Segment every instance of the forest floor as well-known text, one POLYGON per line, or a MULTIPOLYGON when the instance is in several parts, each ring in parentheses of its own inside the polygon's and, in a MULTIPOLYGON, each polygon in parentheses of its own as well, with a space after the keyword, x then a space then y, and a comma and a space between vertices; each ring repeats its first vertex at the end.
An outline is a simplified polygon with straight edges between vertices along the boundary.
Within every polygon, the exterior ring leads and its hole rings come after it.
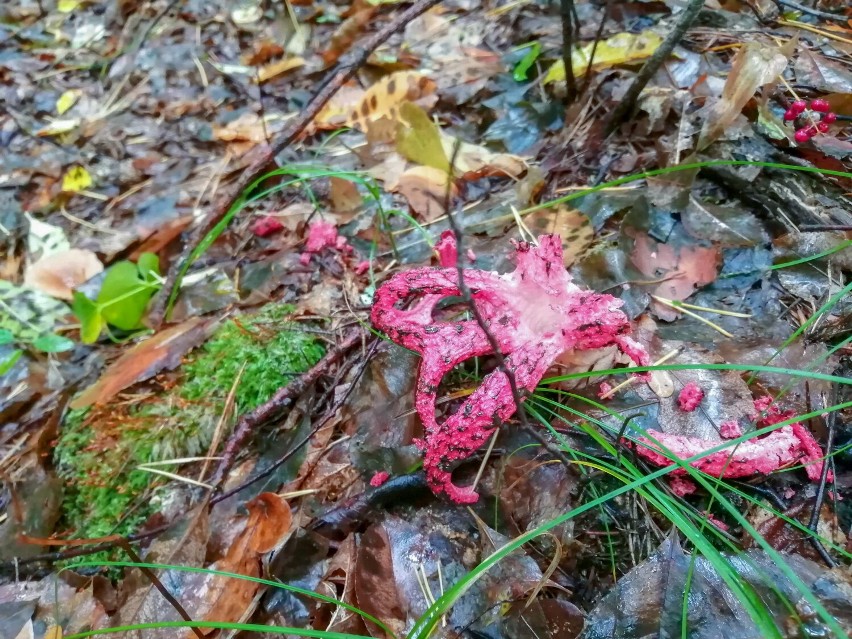
POLYGON ((0 628, 0 639, 241 636, 519 638, 848 636, 852 631, 852 277, 852 9, 841 0, 612 1, 372 1, 27 0, 0 6, 0 628))

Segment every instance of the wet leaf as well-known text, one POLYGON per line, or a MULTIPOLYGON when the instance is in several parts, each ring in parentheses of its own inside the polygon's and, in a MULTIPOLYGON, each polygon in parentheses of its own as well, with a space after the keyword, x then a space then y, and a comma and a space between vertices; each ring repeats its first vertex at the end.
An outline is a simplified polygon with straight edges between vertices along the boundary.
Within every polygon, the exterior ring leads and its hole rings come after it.
POLYGON ((25 284, 57 298, 68 300, 73 299, 73 290, 99 273, 103 271, 103 265, 94 252, 80 249, 69 249, 52 253, 42 258, 28 267, 25 272, 25 284))
POLYGON ((536 236, 544 234, 556 234, 562 239, 563 261, 565 267, 569 267, 584 256, 594 241, 594 230, 588 217, 579 212, 564 205, 560 205, 552 209, 541 209, 528 215, 523 218, 524 223, 536 236))
POLYGON ((409 160, 428 167, 432 167, 447 173, 449 172, 449 162, 443 146, 440 129, 429 117, 425 111, 413 103, 405 102, 400 107, 400 114, 402 121, 398 126, 397 139, 397 148, 400 153, 409 160))
MULTIPOLYGON (((652 55, 662 42, 662 37, 651 31, 646 31, 638 34, 626 33, 619 33, 597 43, 592 64, 592 69, 597 70, 623 64, 640 61, 652 55)), ((589 43, 572 51, 572 69, 575 77, 583 75, 589 65, 594 43, 589 43)), ((566 80, 564 61, 560 59, 551 66, 544 78, 544 84, 566 80)))
POLYGON ((56 110, 59 115, 63 115, 67 111, 73 107, 82 93, 78 90, 67 90, 61 94, 56 103, 56 110))
POLYGON ((67 171, 64 176, 62 182, 62 191, 67 192, 78 192, 88 190, 93 184, 93 179, 87 170, 81 166, 74 166, 67 171))
POLYGON ((417 214, 418 218, 428 222, 440 217, 446 213, 445 205, 447 201, 448 192, 451 199, 457 197, 459 189, 453 184, 448 191, 449 181, 449 175, 443 170, 427 166, 417 166, 406 170, 389 190, 400 193, 405 197, 413 211, 417 214))
POLYGON ((304 66, 305 62, 304 58, 297 56, 287 58, 267 64, 259 68, 257 75, 257 82, 264 83, 280 75, 304 66))
POLYGON ((119 392, 138 382, 148 379, 162 371, 176 368, 182 361, 184 355, 190 350, 201 343, 208 335, 208 323, 198 318, 191 318, 185 322, 162 331, 127 350, 104 371, 96 382, 71 402, 70 406, 74 409, 84 408, 94 404, 102 404, 107 402, 119 392))
MULTIPOLYGON (((398 635, 404 633, 406 618, 400 599, 394 574, 393 557, 387 532, 381 525, 372 525, 361 537, 358 549, 355 571, 355 594, 359 608, 372 615, 386 624, 398 635)), ((382 636, 375 633, 380 629, 371 625, 372 636, 382 636)))
POLYGON ((387 76, 372 86, 364 93, 359 102, 349 113, 347 120, 347 125, 357 128, 363 132, 367 132, 370 123, 385 118, 397 123, 400 119, 402 104, 406 102, 417 102, 433 94, 435 90, 435 82, 423 74, 410 71, 398 71, 387 76))
POLYGON ((52 353, 64 352, 73 349, 75 345, 74 341, 68 338, 56 334, 50 333, 38 337, 31 343, 35 348, 43 352, 52 353))

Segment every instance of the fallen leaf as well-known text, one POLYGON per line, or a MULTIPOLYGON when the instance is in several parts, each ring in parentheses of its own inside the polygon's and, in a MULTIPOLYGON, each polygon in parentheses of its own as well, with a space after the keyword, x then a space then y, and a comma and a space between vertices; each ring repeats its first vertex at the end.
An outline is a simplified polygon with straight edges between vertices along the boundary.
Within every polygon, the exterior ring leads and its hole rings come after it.
POLYGON ((721 97, 706 107, 704 121, 697 146, 698 150, 703 150, 722 135, 728 127, 732 125, 746 104, 760 87, 776 81, 779 74, 783 72, 787 65, 788 52, 784 49, 759 42, 750 42, 743 45, 734 57, 731 70, 727 78, 721 97))
MULTIPOLYGON (((446 213, 445 205, 448 194, 449 176, 445 171, 428 166, 416 166, 406 170, 397 180, 391 191, 399 193, 405 197, 413 211, 417 214, 418 218, 428 222, 440 217, 446 213)), ((450 201, 459 195, 457 187, 453 184, 449 190, 450 201)))
POLYGON ((485 177, 505 177, 516 178, 521 176, 527 169, 527 163, 518 156, 506 153, 499 153, 493 152, 482 146, 463 142, 459 146, 457 139, 442 132, 442 141, 447 158, 454 158, 454 174, 466 180, 476 180, 485 177), (458 144, 458 150, 454 152, 458 144))
POLYGON ((375 6, 365 6, 361 3, 355 2, 351 13, 331 36, 328 47, 319 54, 327 66, 335 63, 349 49, 372 18, 376 10, 375 6))
MULTIPOLYGON (((662 37, 651 31, 646 31, 638 34, 626 33, 619 33, 597 43, 589 43, 573 50, 571 58, 572 70, 575 77, 585 74, 594 48, 594 56, 591 69, 597 70, 642 60, 652 55, 662 42, 662 37)), ((543 80, 544 84, 566 80, 564 61, 560 59, 551 66, 543 80)))
POLYGON ((551 234, 560 236, 562 243, 564 266, 569 267, 584 256, 594 241, 594 229, 588 217, 579 212, 564 205, 560 205, 554 208, 540 209, 524 217, 523 222, 536 236, 544 234, 551 234))
POLYGON ((81 91, 77 90, 67 90, 61 94, 56 103, 56 110, 58 115, 62 115, 75 105, 81 94, 81 91))
POLYGON ((50 254, 27 267, 24 277, 25 285, 32 287, 54 297, 70 301, 73 297, 73 289, 87 281, 91 278, 104 270, 103 264, 92 251, 80 249, 70 249, 50 254))
POLYGON ((209 323, 199 318, 191 318, 183 323, 169 328, 135 345, 126 351, 103 372, 97 382, 90 386, 71 402, 71 408, 77 409, 107 402, 119 392, 138 382, 148 379, 164 370, 170 370, 181 364, 184 354, 205 340, 208 335, 209 323))
POLYGON ((440 128, 434 123, 423 109, 410 102, 404 102, 400 107, 401 120, 398 125, 396 140, 397 151, 410 161, 448 173, 450 169, 448 157, 443 146, 440 128))
POLYGON ((334 176, 329 179, 329 198, 334 212, 340 219, 341 223, 345 223, 351 220, 355 213, 362 206, 363 198, 356 184, 349 180, 334 176))
POLYGON ((359 103, 350 111, 346 124, 366 133, 370 123, 385 118, 395 122, 400 121, 400 108, 404 102, 414 102, 422 105, 422 99, 433 96, 435 89, 435 82, 423 74, 410 71, 400 71, 388 75, 372 86, 364 93, 359 103))
POLYGON ((364 96, 366 91, 360 87, 348 83, 340 89, 326 104, 313 120, 312 125, 316 130, 336 130, 343 126, 348 126, 354 109, 359 105, 364 96))
MULTIPOLYGON (((398 273, 377 289, 371 316, 374 325, 396 343, 422 354, 415 403, 426 433, 424 464, 428 483, 436 494, 446 493, 456 503, 475 503, 479 497, 473 488, 453 485, 452 465, 471 456, 489 438, 495 427, 517 410, 508 378, 499 369, 489 373, 456 412, 439 425, 436 420, 436 395, 443 376, 463 361, 493 352, 490 339, 476 320, 437 321, 432 317, 440 300, 459 295, 459 272, 454 268, 419 268, 398 273), (414 296, 419 300, 409 308, 399 309, 397 304, 414 296)), ((625 334, 631 329, 628 319, 618 308, 622 302, 611 296, 578 288, 562 266, 561 239, 556 236, 541 236, 537 247, 526 243, 517 243, 517 269, 506 275, 466 268, 463 275, 483 320, 490 323, 491 332, 514 375, 518 389, 533 390, 557 356, 566 351, 592 350, 614 345, 641 366, 650 362, 644 348, 625 334)))
POLYGON ((258 70, 256 80, 259 83, 264 83, 284 73, 297 69, 305 64, 305 59, 299 56, 287 58, 261 66, 258 70))
MULTIPOLYGON (((662 280, 651 285, 653 295, 671 300, 684 301, 700 287, 716 280, 721 256, 718 247, 686 246, 676 247, 670 244, 654 242, 646 233, 639 233, 635 238, 634 248, 629 258, 642 274, 655 281, 662 280)), ((680 316, 679 312, 664 304, 654 301, 652 306, 656 315, 663 320, 672 321, 680 316)))
POLYGON ((91 176, 85 168, 81 166, 74 166, 67 171, 64 176, 62 182, 62 192, 78 192, 87 190, 94 184, 91 176))

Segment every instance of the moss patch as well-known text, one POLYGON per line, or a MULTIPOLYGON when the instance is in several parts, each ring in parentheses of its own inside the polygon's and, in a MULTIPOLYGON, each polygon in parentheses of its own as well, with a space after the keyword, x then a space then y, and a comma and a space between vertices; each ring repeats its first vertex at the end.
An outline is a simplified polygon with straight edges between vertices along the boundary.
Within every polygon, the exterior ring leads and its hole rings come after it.
POLYGON ((266 401, 295 375, 315 364, 324 353, 323 344, 308 334, 296 330, 287 317, 294 309, 286 305, 270 305, 258 314, 228 319, 204 345, 189 355, 177 374, 158 378, 152 391, 133 404, 115 402, 110 406, 71 412, 65 420, 55 451, 55 459, 59 474, 66 483, 62 528, 75 538, 88 538, 131 533, 155 510, 152 498, 164 483, 154 475, 135 468, 142 463, 206 454, 234 381, 242 373, 235 395, 237 415, 251 410, 266 401))

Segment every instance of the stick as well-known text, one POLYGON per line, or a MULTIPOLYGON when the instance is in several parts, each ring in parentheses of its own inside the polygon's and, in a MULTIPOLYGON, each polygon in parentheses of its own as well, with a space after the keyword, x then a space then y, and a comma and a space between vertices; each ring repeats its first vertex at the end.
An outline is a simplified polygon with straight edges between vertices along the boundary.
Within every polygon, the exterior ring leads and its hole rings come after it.
POLYGON ((301 112, 274 143, 259 150, 259 155, 246 169, 227 194, 220 199, 201 225, 197 228, 188 244, 183 258, 173 265, 150 314, 150 319, 154 328, 159 328, 169 311, 179 288, 182 275, 188 267, 192 251, 226 214, 241 192, 259 177, 274 161, 276 156, 293 143, 304 131, 334 94, 354 76, 377 48, 408 23, 440 2, 440 0, 418 0, 395 18, 372 36, 355 52, 350 55, 351 62, 341 62, 301 112))
POLYGON ((612 133, 623 120, 632 114, 638 97, 651 78, 670 55, 675 47, 680 41, 688 29, 692 26, 704 4, 704 0, 689 0, 687 6, 680 16, 672 29, 651 57, 647 59, 624 96, 613 112, 607 124, 607 133, 612 133))
POLYGON ((220 492, 226 478, 237 457, 250 437, 258 426, 278 416, 292 405, 303 392, 325 374, 328 368, 340 359, 356 344, 362 339, 361 330, 354 330, 344 337, 340 344, 327 352, 325 356, 310 369, 277 391, 268 401, 240 418, 223 451, 215 472, 210 482, 214 487, 213 497, 220 492))

